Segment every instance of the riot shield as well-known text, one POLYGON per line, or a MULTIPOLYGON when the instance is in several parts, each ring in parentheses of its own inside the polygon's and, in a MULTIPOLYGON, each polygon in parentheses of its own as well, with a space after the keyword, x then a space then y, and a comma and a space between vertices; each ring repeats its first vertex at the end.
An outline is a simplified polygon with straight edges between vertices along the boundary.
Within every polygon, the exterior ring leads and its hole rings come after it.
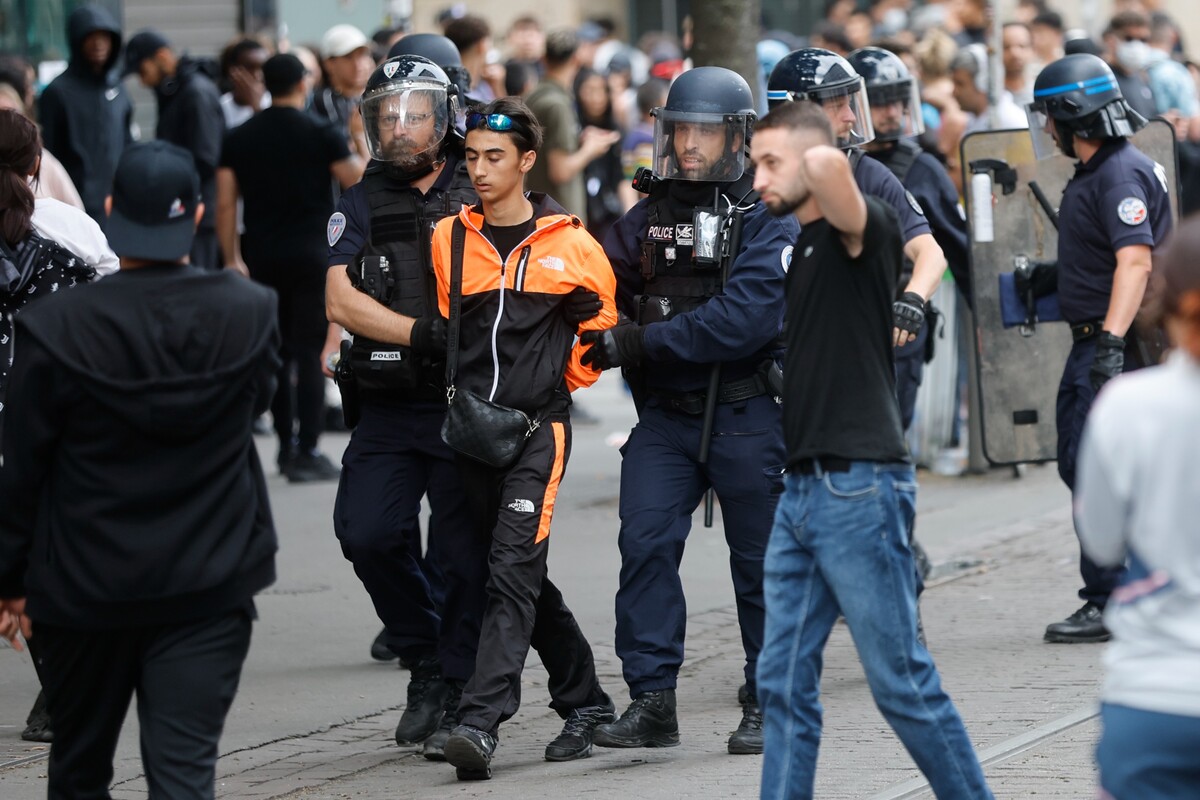
MULTIPOLYGON (((1055 460, 1057 452, 1056 399, 1060 378, 1073 340, 1068 326, 1058 318, 1056 297, 1052 295, 1034 303, 1014 289, 1014 275, 1040 262, 1057 260, 1057 211, 1066 184, 1075 171, 1075 160, 1061 154, 1039 161, 1035 159, 1030 135, 1027 129, 973 133, 962 140, 961 151, 975 315, 974 337, 981 402, 983 452, 990 463, 1001 465, 1055 460)), ((1153 120, 1133 138, 1133 143, 1161 166, 1170 192, 1173 217, 1179 214, 1178 172, 1174 131, 1164 120, 1153 120)))

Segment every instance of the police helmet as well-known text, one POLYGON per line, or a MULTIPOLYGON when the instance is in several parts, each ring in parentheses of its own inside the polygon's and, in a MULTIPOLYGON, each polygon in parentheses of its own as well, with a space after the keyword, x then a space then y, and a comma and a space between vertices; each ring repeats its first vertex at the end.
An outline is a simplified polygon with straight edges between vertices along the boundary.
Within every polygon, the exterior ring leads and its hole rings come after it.
POLYGON ((452 41, 447 36, 431 33, 414 33, 406 35, 394 44, 387 55, 389 59, 403 55, 418 56, 428 59, 442 68, 458 91, 460 108, 465 108, 466 97, 471 87, 471 75, 463 65, 459 51, 452 41))
POLYGON ((805 48, 791 52, 776 65, 768 80, 767 105, 772 108, 780 103, 805 99, 818 103, 830 118, 839 148, 848 149, 873 141, 874 133, 864 80, 846 59, 831 51, 819 48, 805 48))
POLYGON ((650 111, 655 120, 654 147, 654 176, 663 179, 724 182, 737 180, 745 172, 745 152, 757 116, 750 86, 739 74, 721 67, 698 67, 682 73, 671 85, 664 106, 650 111))
POLYGON ((361 109, 369 152, 372 158, 395 166, 406 172, 415 172, 426 168, 439 159, 444 141, 458 115, 457 93, 445 71, 427 58, 406 55, 388 59, 372 72, 362 98, 361 109))
POLYGON ((876 141, 893 141, 903 138, 920 136, 924 131, 919 88, 902 60, 892 52, 879 47, 864 47, 850 53, 847 60, 853 69, 862 77, 866 87, 876 141))
POLYGON ((1085 139, 1103 139, 1132 136, 1148 122, 1129 106, 1109 65, 1096 55, 1079 53, 1066 56, 1047 65, 1039 74, 1034 82, 1033 101, 1026 106, 1036 153, 1040 159, 1054 154, 1054 143, 1047 133, 1047 122, 1053 122, 1059 146, 1066 155, 1075 157, 1072 135, 1085 139))

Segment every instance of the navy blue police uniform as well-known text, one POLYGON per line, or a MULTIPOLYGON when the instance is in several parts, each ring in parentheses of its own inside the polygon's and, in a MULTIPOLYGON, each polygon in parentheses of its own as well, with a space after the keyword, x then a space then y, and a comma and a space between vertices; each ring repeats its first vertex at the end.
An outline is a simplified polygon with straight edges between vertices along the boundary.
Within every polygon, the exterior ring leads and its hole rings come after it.
MULTIPOLYGON (((449 682, 465 682, 473 672, 487 576, 486 562, 475 563, 456 555, 480 550, 470 539, 481 534, 471 517, 452 452, 439 435, 445 412, 444 362, 419 357, 406 347, 384 344, 357 337, 350 353, 358 389, 360 418, 342 458, 343 467, 334 509, 334 527, 345 557, 352 562, 385 626, 387 646, 407 663, 439 655, 443 677, 449 682), (428 554, 423 560, 419 521, 422 497, 427 495, 430 508, 428 554)), ((451 151, 433 187, 424 196, 409 184, 390 178, 379 162, 373 162, 362 182, 345 191, 329 224, 329 266, 348 265, 352 272, 363 255, 387 256, 395 279, 393 310, 415 318, 438 313, 429 253, 432 228, 437 221, 476 201, 462 158, 451 151)))
MULTIPOLYGON (((969 247, 964 214, 955 189, 939 161, 910 140, 901 140, 893 147, 868 152, 870 156, 888 168, 916 200, 924 214, 935 240, 945 255, 952 275, 964 299, 970 304, 969 247)), ((900 402, 902 423, 905 430, 910 426, 914 415, 917 392, 922 381, 926 360, 928 336, 937 334, 927 325, 921 329, 916 340, 898 348, 895 355, 896 363, 897 393, 900 402)), ((912 264, 905 258, 905 271, 897 285, 901 293, 911 277, 912 264)))
POLYGON ((619 547, 623 558, 616 604, 616 648, 631 695, 674 688, 684 655, 686 609, 679 568, 692 517, 705 492, 712 486, 720 502, 746 662, 744 675, 752 696, 764 629, 763 560, 782 480, 785 459, 780 403, 767 386, 766 371, 782 354, 779 340, 784 313, 784 280, 798 228, 793 218, 773 218, 759 201, 745 213, 741 245, 722 290, 719 286, 719 267, 699 268, 692 260, 693 209, 712 205, 714 185, 724 190, 723 205, 748 195, 753 178, 747 175, 734 184, 687 185, 664 180, 615 224, 603 243, 617 278, 617 309, 644 327, 644 358, 639 371, 626 371, 638 403, 639 420, 622 449, 619 547), (705 396, 714 362, 723 364, 707 464, 699 463, 705 396))
MULTIPOLYGON (((1062 480, 1074 491, 1077 452, 1086 416, 1097 394, 1089 376, 1111 297, 1118 249, 1141 244, 1153 248, 1162 244, 1171 231, 1172 223, 1167 177, 1163 168, 1124 138, 1108 139, 1086 163, 1080 162, 1065 189, 1059 210, 1058 271, 1058 298, 1063 319, 1071 325, 1074 341, 1062 377, 1057 398, 1058 468, 1062 480)), ((1081 554, 1081 569, 1084 585, 1078 596, 1102 608, 1121 577, 1122 568, 1103 568, 1081 554)), ((1125 338, 1124 371, 1146 366, 1135 331, 1131 328, 1125 338)))

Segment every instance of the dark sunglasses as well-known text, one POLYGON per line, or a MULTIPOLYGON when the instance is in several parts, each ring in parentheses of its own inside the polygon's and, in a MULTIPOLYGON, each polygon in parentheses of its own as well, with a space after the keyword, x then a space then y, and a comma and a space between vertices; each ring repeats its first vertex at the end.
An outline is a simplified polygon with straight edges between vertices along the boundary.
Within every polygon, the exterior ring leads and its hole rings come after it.
POLYGON ((1120 34, 1119 37, 1122 41, 1127 42, 1138 41, 1144 43, 1148 43, 1149 40, 1148 37, 1141 37, 1130 34, 1120 34))
POLYGON ((472 112, 467 115, 465 128, 469 131, 485 127, 492 131, 505 132, 513 130, 516 125, 513 119, 506 115, 497 113, 487 115, 477 112, 472 112))

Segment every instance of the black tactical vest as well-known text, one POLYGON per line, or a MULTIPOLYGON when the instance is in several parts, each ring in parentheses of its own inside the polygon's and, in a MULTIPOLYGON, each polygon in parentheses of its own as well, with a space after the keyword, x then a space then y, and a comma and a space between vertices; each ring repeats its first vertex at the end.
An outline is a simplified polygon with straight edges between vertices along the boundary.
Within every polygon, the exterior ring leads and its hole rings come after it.
MULTIPOLYGON (((886 159, 879 159, 896 177, 904 186, 906 191, 911 195, 907 185, 907 179, 912 167, 915 163, 922 150, 917 143, 909 139, 900 139, 893 150, 888 154, 886 159)), ((897 299, 903 294, 912 277, 914 265, 905 253, 902 258, 901 272, 897 281, 897 299)))
MULTIPOLYGON (((395 312, 415 318, 437 313, 436 284, 432 271, 431 244, 433 229, 441 219, 458 213, 463 204, 473 204, 478 201, 462 160, 454 164, 450 184, 445 190, 434 188, 423 196, 409 185, 389 177, 380 169, 369 169, 363 179, 370 211, 367 242, 360 258, 383 257, 387 262, 387 269, 378 299, 395 312)), ((443 361, 414 355, 408 347, 375 341, 363 336, 355 336, 350 355, 357 382, 364 394, 386 392, 393 399, 439 400, 445 397, 443 361)))
MULTIPOLYGON (((721 267, 719 260, 714 263, 701 263, 696 260, 694 247, 696 235, 694 213, 697 209, 716 211, 710 198, 707 206, 689 207, 669 197, 669 184, 663 180, 652 188, 648 208, 648 220, 641 247, 641 268, 644 281, 644 294, 637 296, 637 323, 643 325, 668 320, 680 314, 690 312, 706 302, 720 291, 721 267)), ((731 184, 719 185, 721 210, 738 201, 751 205, 757 201, 757 195, 751 191, 753 178, 745 175, 731 184)))

